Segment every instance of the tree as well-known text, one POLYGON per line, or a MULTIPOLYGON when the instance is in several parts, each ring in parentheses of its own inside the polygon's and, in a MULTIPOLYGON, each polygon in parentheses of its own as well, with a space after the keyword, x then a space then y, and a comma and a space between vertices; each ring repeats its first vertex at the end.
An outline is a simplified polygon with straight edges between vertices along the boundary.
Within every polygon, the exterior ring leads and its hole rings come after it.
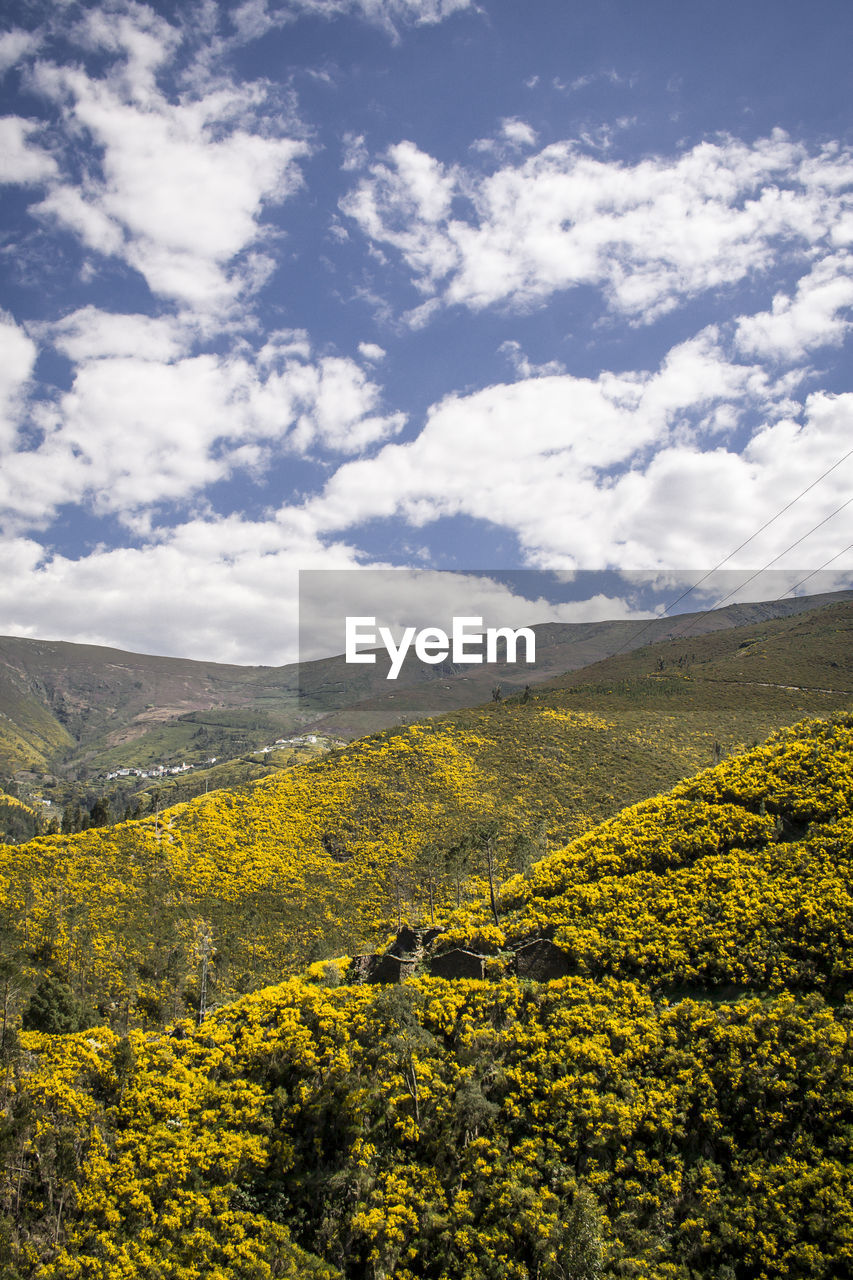
POLYGON ((509 866, 512 871, 521 874, 526 873, 531 865, 545 857, 547 850, 547 828, 546 823, 543 818, 537 825, 535 832, 532 837, 525 832, 517 832, 511 841, 509 860, 509 866))
POLYGON ((420 992, 408 985, 391 985, 383 990, 377 998, 374 1006, 375 1014, 380 1025, 384 1024, 382 1040, 383 1048, 391 1054, 412 1102, 415 1122, 419 1126, 421 1120, 417 1065, 421 1057, 427 1057, 437 1052, 435 1038, 422 1024, 418 1015, 423 1007, 423 998, 420 992))
POLYGON ((68 984, 52 973, 47 973, 40 979, 23 1014, 22 1027, 26 1030, 35 1030, 53 1034, 68 1034, 84 1028, 88 1022, 84 1006, 68 984))
POLYGON ((23 976, 20 966, 12 956, 0 956, 0 1062, 5 1062, 16 1046, 17 1040, 12 1022, 14 1006, 23 989, 23 976))
POLYGON ((479 824, 460 844, 479 855, 479 860, 488 881, 490 904, 495 925, 499 925, 498 905, 500 886, 497 840, 501 825, 496 818, 488 822, 479 824))
POLYGON ((97 827, 108 825, 111 821, 111 807, 109 798, 105 796, 100 796, 94 803, 90 811, 91 825, 97 827))

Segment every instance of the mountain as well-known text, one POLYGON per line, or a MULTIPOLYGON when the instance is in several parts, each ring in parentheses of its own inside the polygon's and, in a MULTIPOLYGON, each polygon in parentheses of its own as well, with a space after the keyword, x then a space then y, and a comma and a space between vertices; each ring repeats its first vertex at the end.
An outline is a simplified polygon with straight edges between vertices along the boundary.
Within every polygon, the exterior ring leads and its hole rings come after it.
MULTIPOLYGON (((853 1006, 849 1001, 853 954, 853 714, 849 711, 789 728, 613 815, 534 863, 499 892, 500 923, 475 896, 443 914, 435 949, 483 956, 485 978, 439 977, 424 970, 402 984, 352 982, 359 969, 341 956, 160 1034, 98 1026, 66 1036, 25 1029, 18 1046, 4 1025, 3 1181, 0 1185, 0 1229, 11 1278, 57 1280, 74 1277, 246 1280, 272 1276, 326 1280, 610 1280, 632 1275, 657 1280, 837 1280, 850 1275, 853 1234, 853 1006), (563 966, 557 978, 528 963, 531 946, 563 966)), ((608 731, 581 719, 584 693, 542 696, 537 712, 563 715, 563 739, 608 731)), ((56 982, 29 1018, 44 1025, 70 1007, 56 982)), ((405 730, 393 739, 398 765, 417 743, 405 730)), ((157 855, 165 865, 177 854, 165 832, 157 855)), ((660 681, 648 676, 649 697, 660 699, 660 681)), ((88 837, 65 846, 67 861, 88 837)))
MULTIPOLYGON (((627 660, 627 654, 647 654, 655 646, 655 662, 661 657, 656 645, 686 642, 672 653, 689 655, 696 649, 695 640, 704 634, 718 637, 718 649, 704 647, 703 653, 735 654, 742 642, 761 641, 768 623, 790 619, 851 600, 851 592, 730 606, 719 609, 639 622, 616 621, 578 624, 545 624, 535 628, 537 661, 533 670, 524 664, 472 667, 461 673, 434 668, 432 677, 412 661, 404 665, 400 680, 391 687, 381 680, 369 697, 347 703, 329 714, 312 721, 307 727, 314 732, 350 739, 408 719, 419 719, 487 701, 498 683, 506 696, 542 682, 562 683, 565 672, 590 672, 611 659, 618 664, 599 668, 602 679, 617 671, 633 675, 646 668, 627 660), (401 683, 404 675, 413 681, 408 687, 401 683), (733 642, 733 632, 743 630, 743 635, 733 642)), ((840 657, 844 679, 836 668, 825 670, 819 680, 814 670, 803 677, 806 684, 827 683, 853 689, 849 652, 842 647, 840 657)), ((791 657, 783 643, 783 662, 791 657)))
POLYGON ((695 635, 798 614, 853 595, 845 591, 835 595, 728 606, 720 610, 646 621, 538 625, 536 666, 500 663, 458 670, 450 664, 430 669, 408 657, 396 682, 387 681, 388 660, 383 651, 374 667, 346 665, 342 655, 314 662, 277 667, 248 667, 142 655, 98 646, 0 636, 0 772, 25 782, 27 774, 103 783, 107 773, 122 767, 150 768, 162 763, 200 765, 212 757, 232 759, 302 731, 346 740, 413 718, 421 718, 487 701, 498 682, 509 693, 589 665, 609 655, 665 639, 689 627, 695 635))

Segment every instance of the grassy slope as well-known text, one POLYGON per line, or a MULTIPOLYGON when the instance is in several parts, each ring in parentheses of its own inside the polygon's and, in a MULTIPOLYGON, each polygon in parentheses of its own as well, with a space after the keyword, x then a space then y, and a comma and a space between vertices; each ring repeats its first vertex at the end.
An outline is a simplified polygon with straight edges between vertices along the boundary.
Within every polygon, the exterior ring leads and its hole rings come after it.
MULTIPOLYGON (((199 726, 178 718, 215 707, 234 716, 210 717, 210 729, 243 730, 243 740, 236 749, 262 744, 271 729, 286 731, 298 723, 296 678, 292 668, 254 668, 135 654, 103 647, 0 637, 0 712, 15 724, 21 695, 38 704, 62 730, 45 755, 50 765, 63 761, 70 767, 88 766, 105 769, 121 763, 141 766, 188 749, 199 726), (252 734, 253 722, 266 721, 257 734, 252 734), (248 722, 239 713, 252 712, 248 722)), ((19 767, 20 754, 0 755, 0 765, 8 770, 19 767)), ((195 754, 201 755, 210 743, 203 743, 195 754)))
POLYGON ((48 772, 52 761, 73 746, 73 738, 66 729, 30 689, 27 681, 13 670, 0 670, 0 768, 10 774, 22 770, 40 773, 48 772))
MULTIPOLYGON (((529 700, 494 704, 362 740, 301 768, 264 778, 241 793, 215 792, 151 817, 69 837, 42 838, 18 850, 0 850, 0 875, 5 876, 9 946, 23 955, 30 975, 48 966, 70 978, 81 994, 118 1025, 162 1021, 196 1006, 202 954, 208 949, 209 999, 214 1005, 291 972, 313 957, 366 949, 387 934, 401 915, 425 920, 433 903, 446 910, 457 897, 456 875, 446 856, 459 840, 490 821, 498 823, 497 854, 505 872, 520 840, 529 850, 557 847, 628 805, 713 762, 716 742, 724 753, 740 750, 782 724, 850 706, 850 694, 712 683, 697 676, 702 648, 697 638, 692 679, 684 678, 673 644, 610 662, 614 678, 606 681, 607 666, 538 692, 529 700), (629 662, 639 674, 623 680, 629 662)), ((778 653, 807 644, 809 679, 822 688, 853 608, 845 604, 773 627, 778 653)), ((708 671, 740 652, 741 632, 706 638, 708 671)), ((482 893, 482 863, 475 848, 467 866, 469 896, 482 893)))
MULTIPOLYGON (((853 1007, 847 1001, 853 956, 853 714, 806 723, 626 811, 541 862, 505 890, 506 933, 518 939, 549 932, 572 952, 578 973, 550 983, 416 979, 402 988, 323 986, 335 973, 318 964, 314 983, 294 978, 225 1007, 196 1030, 186 1023, 173 1036, 120 1038, 108 1028, 65 1038, 26 1034, 26 1056, 7 1068, 10 1170, 1 1192, 8 1246, 21 1276, 53 1280, 89 1275, 109 1280, 324 1276, 360 1280, 618 1280, 841 1280, 853 1267, 853 1007)), ((449 923, 468 944, 479 942, 468 911, 449 923)))

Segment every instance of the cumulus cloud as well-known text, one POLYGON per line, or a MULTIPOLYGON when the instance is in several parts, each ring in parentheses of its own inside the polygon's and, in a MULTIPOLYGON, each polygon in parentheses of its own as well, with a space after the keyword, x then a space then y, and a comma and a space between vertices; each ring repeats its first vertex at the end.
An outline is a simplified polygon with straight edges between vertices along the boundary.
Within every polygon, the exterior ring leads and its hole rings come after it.
POLYGON ((536 131, 527 123, 516 118, 507 118, 501 121, 501 132, 503 137, 514 146, 523 147, 529 147, 534 146, 537 140, 536 131))
MULTIPOLYGON (((772 383, 760 366, 739 363, 726 355, 714 328, 673 349, 655 372, 581 378, 565 375, 540 376, 445 399, 433 408, 417 440, 385 446, 375 457, 344 464, 306 509, 319 529, 351 531, 367 520, 398 518, 418 527, 445 517, 467 516, 514 532, 530 565, 568 568, 681 566, 714 563, 802 488, 803 476, 816 476, 842 454, 853 420, 853 396, 809 396, 794 419, 788 382, 772 383), (745 449, 738 446, 738 435, 757 414, 764 422, 745 449)), ((829 511, 845 481, 841 472, 798 508, 797 520, 809 522, 817 511, 829 511)), ((785 533, 775 530, 750 549, 752 557, 761 555, 785 533)), ((819 537, 808 553, 821 554, 819 537)))
POLYGON ((157 71, 171 58, 179 38, 174 29, 140 5, 130 14, 106 16, 101 10, 89 14, 81 37, 115 57, 105 76, 92 76, 81 68, 38 62, 33 73, 34 86, 61 107, 68 138, 86 138, 98 159, 82 182, 60 177, 34 212, 74 233, 94 252, 119 257, 142 274, 153 294, 205 311, 223 310, 263 279, 272 261, 254 251, 264 232, 262 218, 266 204, 284 202, 302 183, 298 162, 310 149, 302 139, 288 135, 288 126, 268 101, 263 85, 222 83, 209 92, 172 101, 158 88, 157 71), (261 107, 267 110, 262 127, 258 116, 261 107))
POLYGON ((17 28, 0 33, 0 76, 38 49, 40 42, 40 36, 35 32, 30 32, 17 28))
MULTIPOLYGON (((296 568, 356 568, 370 558, 357 547, 366 523, 391 520, 398 548, 442 545, 418 531, 456 517, 508 534, 530 566, 674 568, 715 563, 845 452, 853 423, 853 396, 816 392, 810 354, 848 339, 853 290, 853 160, 840 145, 811 150, 779 133, 749 144, 723 136, 673 155, 618 162, 608 129, 544 147, 526 119, 507 115, 463 163, 444 162, 406 139, 371 160, 364 135, 338 128, 347 193, 331 226, 351 261, 363 234, 375 272, 398 260, 417 291, 398 303, 411 359, 417 335, 445 306, 525 312, 576 286, 595 289, 613 316, 647 324, 689 299, 750 281, 755 313, 708 325, 643 368, 569 374, 536 319, 483 339, 508 359, 506 383, 454 391, 433 403, 413 439, 399 441, 405 417, 386 405, 376 372, 387 351, 365 340, 351 359, 292 325, 301 320, 286 297, 265 315, 251 305, 275 267, 285 229, 270 225, 270 207, 293 199, 311 149, 284 90, 231 78, 223 60, 236 43, 216 25, 223 12, 204 4, 179 26, 133 0, 71 7, 51 48, 38 37, 0 36, 0 69, 40 53, 26 84, 44 96, 51 129, 19 115, 0 121, 0 179, 40 189, 28 197, 41 226, 71 234, 89 253, 80 281, 92 281, 101 257, 137 271, 126 315, 80 302, 110 294, 69 293, 64 317, 22 327, 0 314, 0 504, 8 529, 0 603, 17 631, 70 638, 246 662, 293 658, 296 568), (114 535, 117 519, 138 546, 96 548, 75 560, 49 548, 55 512, 74 504, 114 535), (286 459, 299 458, 300 495, 257 491, 282 509, 257 520, 215 514, 217 501, 240 503, 235 476, 266 485, 287 472, 286 459), (49 349, 71 362, 67 380, 31 400, 33 369, 63 370, 49 349)), ((473 7, 468 0, 249 0, 228 13, 244 42, 301 15, 354 15, 398 32, 473 7)), ((795 562, 830 560, 840 544, 835 523, 809 533, 851 491, 848 463, 748 547, 742 563, 759 563, 804 535, 795 562)), ((499 605, 504 589, 462 582, 460 599, 499 605)), ((597 602, 613 617, 630 610, 630 599, 597 602)), ((364 277, 353 288, 363 301, 382 286, 364 277)), ((387 603, 404 608, 397 575, 387 603)))
MULTIPOLYGON (((446 398, 433 407, 418 438, 340 466, 319 496, 261 521, 213 516, 191 518, 166 531, 138 522, 145 546, 97 550, 73 561, 21 536, 7 543, 0 598, 17 633, 50 635, 59 616, 65 638, 242 662, 283 661, 296 658, 293 604, 297 569, 357 569, 368 559, 356 549, 363 522, 394 517, 415 526, 458 515, 515 532, 528 565, 552 568, 680 568, 713 564, 846 452, 853 423, 853 395, 810 394, 792 415, 788 384, 772 382, 760 367, 737 362, 714 327, 672 349, 656 370, 583 379, 566 374, 541 375, 446 398), (736 444, 745 420, 759 414, 764 421, 744 449, 736 444)), ((204 485, 217 469, 249 464, 239 451, 272 448, 277 429, 288 448, 341 432, 351 387, 370 388, 356 365, 313 358, 306 336, 294 330, 274 334, 250 363, 246 355, 165 358, 168 335, 140 329, 151 358, 122 354, 131 329, 112 334, 103 317, 88 309, 57 326, 56 343, 71 343, 80 363, 73 391, 59 403, 56 431, 43 445, 42 505, 53 482, 58 503, 80 482, 109 495, 97 510, 141 509, 176 483, 204 485), (300 409, 315 422, 301 441, 300 409)), ((783 526, 770 529, 738 559, 745 565, 760 563, 807 531, 849 494, 850 466, 837 468, 783 526)), ((631 594, 582 606, 551 606, 530 597, 524 622, 629 615, 631 594)), ((398 580, 386 603, 394 618, 433 601, 419 586, 407 597, 398 580)), ((830 523, 807 541, 809 564, 837 553, 837 529, 830 523)), ((479 582, 474 613, 501 609, 501 592, 479 582)), ((20 334, 17 388, 24 383, 34 355, 33 343, 20 334)), ((28 476, 16 472, 13 458, 10 485, 21 503, 28 476)), ((457 599, 444 586, 434 600, 437 608, 457 599)), ((375 390, 361 391, 367 415, 375 390)), ((465 608, 476 598, 463 582, 465 608)), ((803 548, 788 560, 799 571, 803 548)))
POLYGON ((38 326, 39 331, 61 352, 76 364, 98 358, 131 357, 141 360, 168 361, 188 352, 195 336, 191 326, 171 316, 154 317, 149 315, 106 312, 90 305, 69 314, 56 324, 38 326))
POLYGON ((0 349, 4 355, 0 364, 0 450, 10 447, 14 443, 20 424, 24 390, 34 367, 37 350, 34 342, 9 315, 0 311, 0 349))
POLYGON ((393 145, 344 198, 340 207, 375 245, 389 245, 399 252, 419 290, 476 310, 499 303, 528 307, 559 291, 590 284, 602 290, 612 310, 639 322, 649 322, 697 293, 737 283, 775 263, 787 244, 794 255, 844 233, 850 216, 853 156, 837 147, 813 155, 779 131, 750 145, 732 138, 702 143, 677 157, 651 157, 630 165, 591 156, 576 142, 554 143, 528 159, 485 174, 444 166, 408 140, 393 145))
POLYGON ((49 153, 31 141, 33 135, 37 135, 42 131, 38 123, 13 116, 0 118, 0 183, 27 185, 43 183, 54 176, 57 171, 57 164, 49 153))
POLYGON ((409 572, 364 566, 364 557, 347 542, 320 542, 300 512, 290 511, 276 520, 250 521, 236 517, 191 520, 162 535, 159 543, 137 548, 100 548, 78 560, 48 552, 36 541, 20 537, 0 545, 0 607, 10 633, 53 639, 61 618, 61 639, 120 647, 133 651, 248 664, 278 664, 343 652, 342 624, 346 614, 375 613, 389 626, 449 624, 453 615, 482 616, 493 626, 645 616, 622 597, 598 597, 567 604, 553 604, 532 590, 514 590, 483 575, 409 572), (301 585, 302 636, 297 635, 297 584, 301 585))
POLYGON ((481 618, 487 627, 535 625, 552 622, 581 622, 649 614, 632 608, 626 599, 598 594, 573 602, 552 602, 542 594, 542 580, 536 572, 515 577, 511 585, 487 574, 423 569, 382 569, 371 566, 341 571, 327 568, 300 573, 300 659, 309 660, 344 651, 346 616, 375 616, 399 640, 406 627, 438 626, 450 632, 454 616, 481 618))
POLYGON ((473 143, 471 149, 481 153, 490 153, 501 159, 524 148, 533 147, 537 140, 536 131, 527 123, 514 117, 502 119, 499 137, 479 139, 473 143))
MULTIPOLYGON (((289 332, 271 336, 257 355, 242 345, 227 353, 186 354, 186 334, 173 320, 134 316, 112 316, 89 307, 40 332, 76 362, 73 385, 52 403, 40 402, 32 412, 43 436, 37 446, 5 456, 0 477, 0 507, 12 527, 46 527, 60 503, 77 502, 130 520, 142 509, 169 502, 183 502, 238 470, 261 474, 274 456, 318 451, 350 456, 399 432, 405 417, 381 412, 381 390, 353 360, 332 356, 313 359, 306 338, 289 332)), ((31 341, 18 331, 18 386, 27 375, 34 349, 31 341)))
POLYGON ((362 357, 372 363, 378 362, 384 359, 387 353, 384 348, 374 343, 363 342, 359 344, 358 350, 362 357))
POLYGON ((794 362, 804 359, 812 350, 829 345, 839 345, 850 331, 849 309, 853 304, 853 256, 845 252, 830 255, 817 262, 809 273, 800 279, 793 296, 782 293, 775 295, 770 311, 739 318, 737 324, 737 342, 740 349, 747 355, 794 362))
POLYGON ((354 568, 358 564, 354 551, 343 544, 322 545, 298 522, 252 522, 233 517, 191 521, 164 535, 158 543, 137 548, 100 548, 77 560, 49 552, 32 539, 18 538, 0 544, 0 611, 16 634, 113 645, 136 651, 244 663, 280 663, 297 660, 296 601, 299 568, 354 568))

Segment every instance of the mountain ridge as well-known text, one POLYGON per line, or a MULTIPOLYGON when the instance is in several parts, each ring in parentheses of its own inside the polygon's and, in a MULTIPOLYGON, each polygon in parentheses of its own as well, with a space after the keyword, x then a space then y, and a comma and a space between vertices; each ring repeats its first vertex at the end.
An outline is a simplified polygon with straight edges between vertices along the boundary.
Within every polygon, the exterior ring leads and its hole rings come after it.
POLYGON ((381 653, 375 667, 347 666, 342 655, 303 664, 249 667, 135 653, 102 646, 17 637, 0 637, 0 769, 10 777, 24 771, 84 778, 123 764, 145 764, 165 758, 203 761, 205 753, 234 756, 265 744, 269 737, 306 731, 350 739, 400 722, 400 718, 436 714, 488 700, 496 681, 511 692, 601 660, 619 650, 670 638, 688 625, 698 631, 744 626, 769 617, 789 616, 853 597, 853 591, 744 605, 647 621, 537 624, 537 666, 500 663, 463 671, 427 668, 408 657, 392 689, 386 679, 387 661, 381 653), (230 722, 202 721, 187 721, 208 712, 230 713, 230 722))

